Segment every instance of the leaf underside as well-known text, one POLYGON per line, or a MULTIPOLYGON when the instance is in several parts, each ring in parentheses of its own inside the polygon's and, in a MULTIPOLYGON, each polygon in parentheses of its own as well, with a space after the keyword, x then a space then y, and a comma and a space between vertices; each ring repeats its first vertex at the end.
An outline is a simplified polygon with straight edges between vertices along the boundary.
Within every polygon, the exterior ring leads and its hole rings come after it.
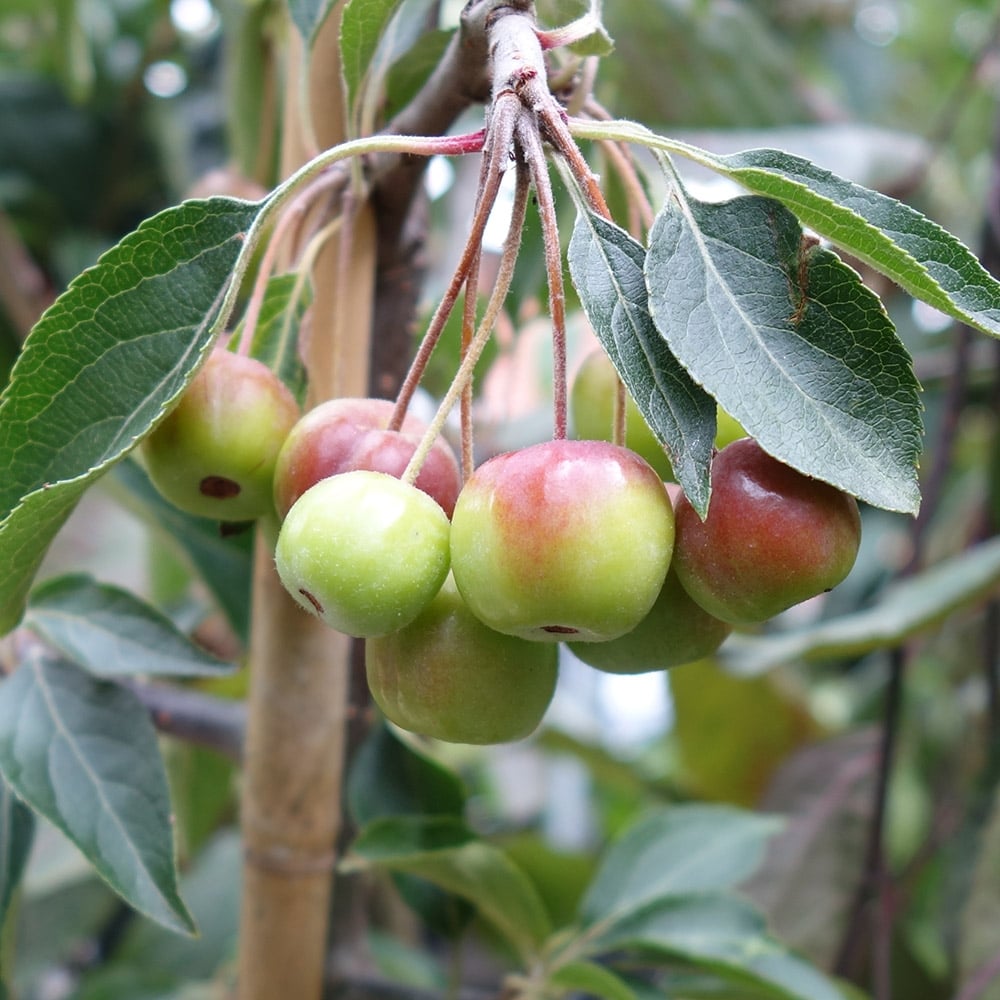
POLYGON ((916 468, 922 436, 918 387, 909 358, 879 300, 835 254, 806 239, 795 216, 775 200, 749 195, 721 203, 700 203, 678 188, 653 225, 646 265, 650 310, 657 328, 688 372, 773 456, 808 475, 821 479, 875 506, 913 514, 920 507, 916 468))
POLYGON ((643 270, 646 256, 644 248, 620 228, 591 212, 579 214, 568 251, 570 272, 593 328, 643 416, 668 453, 678 481, 697 510, 705 511, 709 497, 709 467, 716 428, 716 401, 692 380, 656 329, 650 316, 643 270))

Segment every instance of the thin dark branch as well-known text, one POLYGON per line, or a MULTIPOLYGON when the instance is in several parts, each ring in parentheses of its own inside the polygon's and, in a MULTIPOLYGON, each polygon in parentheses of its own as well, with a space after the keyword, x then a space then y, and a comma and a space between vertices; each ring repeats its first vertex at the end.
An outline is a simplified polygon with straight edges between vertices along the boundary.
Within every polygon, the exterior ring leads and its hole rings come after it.
POLYGON ((238 763, 242 760, 246 723, 246 705, 241 701, 226 699, 171 684, 134 680, 127 680, 125 684, 149 711, 154 725, 161 732, 199 746, 216 751, 238 763))
MULTIPOLYGON (((906 659, 905 651, 898 647, 890 652, 889 680, 885 696, 875 792, 875 806, 869 830, 862 876, 849 911, 846 934, 834 965, 835 973, 846 978, 856 976, 868 934, 867 928, 872 904, 883 901, 883 895, 887 888, 888 873, 884 853, 884 838, 889 784, 897 745, 906 659)), ((891 977, 885 975, 890 957, 884 950, 892 934, 883 921, 879 921, 880 932, 875 939, 877 979, 875 997, 879 1000, 891 1000, 891 977)))

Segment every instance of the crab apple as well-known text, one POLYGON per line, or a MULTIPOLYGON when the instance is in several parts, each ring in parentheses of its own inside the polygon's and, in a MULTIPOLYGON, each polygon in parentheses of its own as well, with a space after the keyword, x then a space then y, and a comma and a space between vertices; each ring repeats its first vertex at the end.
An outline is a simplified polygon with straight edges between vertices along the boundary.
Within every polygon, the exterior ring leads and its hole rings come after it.
MULTIPOLYGON (((618 382, 618 375, 611 361, 602 348, 587 354, 576 373, 570 392, 570 414, 574 433, 579 439, 610 440, 613 428, 615 399, 618 382)), ((625 445, 646 460, 664 480, 673 480, 674 474, 671 463, 662 445, 648 425, 631 395, 626 395, 626 432, 625 445)))
POLYGON ((326 478, 305 491, 290 509, 281 526, 275 550, 276 567, 284 587, 304 609, 321 617, 329 626, 355 637, 370 637, 394 631, 411 622, 438 592, 447 574, 449 563, 449 521, 440 506, 424 492, 386 473, 358 470, 326 478))
POLYGON ((671 569, 651 610, 633 630, 614 640, 598 643, 568 643, 569 648, 581 661, 604 672, 622 674, 635 674, 671 668, 703 658, 715 652, 732 630, 732 626, 716 618, 698 605, 682 587, 675 571, 671 569))
POLYGON ((140 447, 151 481, 167 500, 188 513, 228 522, 249 521, 273 512, 273 475, 277 456, 286 437, 299 416, 299 408, 290 391, 269 367, 257 360, 216 347, 174 407, 140 447))
POLYGON ((489 627, 508 634, 541 641, 606 641, 630 631, 646 616, 661 588, 670 562, 674 533, 673 509, 662 480, 644 460, 630 450, 603 441, 553 440, 492 458, 476 470, 461 491, 452 519, 451 558, 457 587, 475 615, 489 627))
MULTIPOLYGON (((306 489, 328 476, 355 470, 377 471, 399 477, 403 474, 426 429, 424 422, 409 414, 398 432, 387 430, 395 405, 387 400, 368 398, 339 398, 324 402, 305 414, 291 430, 278 456, 274 480, 274 500, 279 516, 283 517, 306 489)), ((454 453, 446 441, 439 437, 429 453, 414 484, 436 500, 449 517, 461 486, 461 474, 454 453)))
POLYGON ((470 612, 450 575, 437 595, 413 622, 393 634, 367 640, 365 650, 367 679, 374 701, 389 720, 406 730, 450 743, 491 744, 514 741, 529 736, 539 724, 554 694, 557 676, 557 646, 532 642, 491 630, 470 612))
POLYGON ((846 578, 855 561, 860 542, 861 522, 856 500, 829 484, 804 475, 767 454, 753 438, 741 438, 716 454, 711 471, 712 493, 707 517, 703 522, 685 497, 680 498, 676 507, 677 537, 673 563, 684 589, 708 612, 737 626, 761 622, 798 603, 830 589, 846 578))

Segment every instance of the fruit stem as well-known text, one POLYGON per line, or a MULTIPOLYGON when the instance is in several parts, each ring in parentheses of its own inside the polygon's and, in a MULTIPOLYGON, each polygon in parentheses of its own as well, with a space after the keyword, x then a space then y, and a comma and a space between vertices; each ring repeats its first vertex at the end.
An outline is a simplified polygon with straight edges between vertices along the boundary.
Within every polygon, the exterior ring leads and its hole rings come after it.
POLYGON ((274 269, 278 252, 292 228, 300 223, 319 195, 329 188, 343 188, 346 176, 339 172, 330 172, 319 177, 303 188, 293 199, 277 220, 272 236, 268 243, 255 279, 245 312, 236 353, 248 357, 266 292, 267 284, 274 269))
POLYGON ((556 211, 548 167, 535 121, 523 113, 519 118, 516 134, 519 149, 528 165, 535 189, 542 230, 549 296, 549 308, 552 320, 554 439, 566 439, 568 424, 567 353, 565 313, 565 293, 562 274, 562 256, 556 211))
POLYGON ((461 291, 474 265, 480 258, 482 240, 490 213, 497 198, 518 109, 515 103, 494 104, 483 150, 484 160, 470 233, 461 257, 447 289, 434 314, 397 396, 395 407, 388 426, 388 430, 400 430, 409 405, 461 291))
POLYGON ((429 452, 444 426, 451 411, 466 385, 470 384, 475 367, 490 336, 511 285, 525 219, 530 185, 530 173, 525 163, 519 159, 517 166, 517 183, 508 231, 501 255, 496 280, 480 325, 463 359, 448 391, 443 398, 433 420, 426 431, 401 478, 405 482, 413 484, 429 452))

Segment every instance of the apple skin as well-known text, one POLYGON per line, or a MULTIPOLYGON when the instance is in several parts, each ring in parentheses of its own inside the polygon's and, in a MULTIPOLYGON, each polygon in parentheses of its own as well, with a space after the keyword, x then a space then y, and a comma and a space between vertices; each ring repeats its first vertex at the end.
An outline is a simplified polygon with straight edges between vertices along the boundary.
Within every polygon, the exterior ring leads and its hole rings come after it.
POLYGON ((701 659, 714 653, 732 631, 732 626, 712 616, 697 604, 682 587, 675 571, 671 569, 651 610, 633 630, 616 639, 601 643, 585 643, 569 642, 568 646, 581 661, 604 672, 619 674, 636 674, 667 669, 701 659))
POLYGON ((153 484, 167 500, 188 513, 225 522, 249 521, 273 513, 273 476, 278 453, 299 415, 299 408, 290 391, 266 365, 257 360, 216 347, 195 376, 176 405, 143 442, 140 451, 153 484))
POLYGON ((714 457, 711 474, 712 492, 707 518, 703 523, 685 496, 676 503, 676 542, 673 564, 684 588, 705 611, 736 626, 762 622, 794 605, 834 587, 846 577, 855 562, 860 541, 861 521, 856 499, 828 484, 804 475, 765 453, 753 438, 742 438, 728 445, 714 457))
POLYGON ((409 731, 446 742, 483 745, 509 742, 525 738, 538 727, 553 696, 557 678, 558 653, 556 645, 531 642, 491 630, 470 612, 450 575, 437 595, 412 623, 389 635, 367 640, 365 650, 367 681, 375 702, 390 721, 409 731))
MULTIPOLYGON (((284 517, 293 504, 310 486, 331 475, 362 469, 386 473, 398 477, 403 474, 426 429, 424 422, 410 414, 406 416, 399 432, 386 430, 395 406, 389 400, 349 397, 326 401, 305 414, 291 430, 278 456, 274 480, 274 498, 279 517, 284 517)), ((450 518, 461 486, 461 474, 455 455, 446 441, 439 437, 435 442, 415 482, 417 487, 434 498, 450 518)))
POLYGON ((436 595, 449 571, 449 521, 440 506, 424 492, 386 473, 358 470, 326 478, 308 489, 291 508, 281 526, 275 550, 276 568, 284 586, 299 605, 337 630, 356 637, 370 637, 393 632, 411 622, 436 595))
POLYGON ((606 641, 629 632, 646 616, 661 588, 670 562, 674 536, 673 509, 662 480, 646 462, 630 450, 602 441, 553 440, 492 458, 474 472, 460 494, 452 519, 451 558, 457 587, 475 615, 491 629, 537 641, 606 641))

